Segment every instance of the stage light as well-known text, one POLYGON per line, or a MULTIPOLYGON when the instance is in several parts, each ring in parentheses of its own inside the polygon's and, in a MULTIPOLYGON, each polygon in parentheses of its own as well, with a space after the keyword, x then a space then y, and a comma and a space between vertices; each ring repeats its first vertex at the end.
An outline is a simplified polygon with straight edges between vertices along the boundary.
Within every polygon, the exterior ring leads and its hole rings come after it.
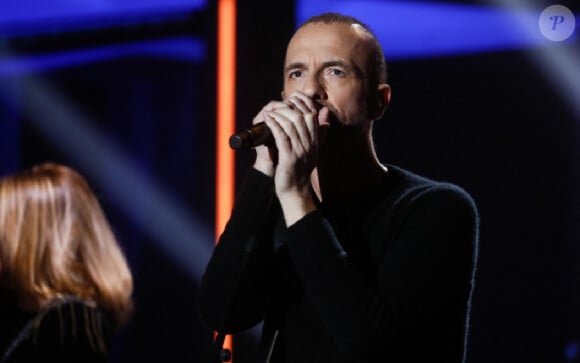
POLYGON ((160 39, 111 45, 86 49, 79 49, 57 52, 53 52, 31 56, 27 55, 20 56, 5 52, 0 56, 0 79, 4 77, 12 77, 53 70, 61 68, 111 60, 133 56, 145 56, 162 59, 181 60, 191 62, 200 62, 206 59, 205 46, 204 41, 198 38, 183 36, 181 37, 172 37, 160 39))
MULTIPOLYGON (((148 236, 175 261, 177 265, 191 277, 193 281, 199 281, 213 248, 214 236, 213 230, 203 223, 184 206, 180 203, 178 198, 170 193, 149 174, 143 173, 124 151, 109 138, 102 134, 89 117, 74 107, 76 105, 40 78, 28 73, 26 84, 26 103, 29 122, 53 146, 83 168, 82 172, 97 184, 98 189, 148 236)), ((31 72, 45 69, 50 66, 64 66, 66 57, 73 55, 71 62, 75 64, 112 57, 119 57, 138 53, 167 57, 166 47, 188 44, 190 40, 174 39, 176 43, 150 42, 129 45, 125 48, 110 47, 88 51, 59 54, 38 59, 31 58, 29 64, 20 65, 20 72, 31 72)), ((0 63, 0 69, 5 77, 19 75, 7 72, 18 66, 18 61, 13 64, 0 63)), ((14 59, 8 49, 0 49, 1 59, 14 59)), ((9 96, 4 88, 6 79, 0 85, 0 98, 9 96)), ((185 53, 186 58, 202 56, 197 50, 192 53, 185 53)), ((182 52, 175 50, 170 56, 185 56, 182 52)))
MULTIPOLYGON (((519 7, 471 5, 406 1, 337 1, 329 0, 309 1, 303 0, 297 2, 297 25, 311 16, 322 12, 333 11, 355 16, 370 26, 383 46, 388 61, 468 54, 553 45, 539 32, 538 19, 541 10, 519 7)), ((573 41, 573 37, 568 40, 573 41)))
POLYGON ((4 37, 43 34, 70 31, 93 29, 160 21, 183 16, 206 7, 207 0, 119 0, 115 1, 99 0, 69 1, 20 0, 16 1, 3 1, 0 13, 0 36, 4 37))

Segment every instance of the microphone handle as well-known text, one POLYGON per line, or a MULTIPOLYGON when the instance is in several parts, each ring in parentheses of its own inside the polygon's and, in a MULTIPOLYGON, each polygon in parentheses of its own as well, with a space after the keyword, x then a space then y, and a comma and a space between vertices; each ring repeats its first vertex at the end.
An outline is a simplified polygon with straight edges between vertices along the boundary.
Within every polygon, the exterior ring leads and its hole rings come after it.
POLYGON ((229 144, 232 149, 250 149, 262 145, 272 145, 273 141, 273 137, 270 130, 264 122, 261 122, 254 125, 250 128, 230 136, 229 140, 229 144))

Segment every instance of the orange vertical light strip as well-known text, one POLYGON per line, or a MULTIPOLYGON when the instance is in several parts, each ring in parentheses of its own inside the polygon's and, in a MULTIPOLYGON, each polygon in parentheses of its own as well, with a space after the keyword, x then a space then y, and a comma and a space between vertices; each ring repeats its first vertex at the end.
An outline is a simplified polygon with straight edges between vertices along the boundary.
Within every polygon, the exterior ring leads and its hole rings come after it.
POLYGON ((235 0, 220 0, 218 4, 218 25, 217 90, 217 135, 216 145, 217 149, 216 202, 216 238, 221 233, 229 217, 233 203, 234 195, 234 168, 235 164, 234 153, 229 147, 228 140, 230 135, 234 133, 235 127, 235 65, 236 11, 235 0))
MULTIPOLYGON (((234 197, 235 165, 235 156, 228 143, 229 136, 234 133, 235 127, 236 43, 236 0, 218 0, 217 57, 217 94, 216 157, 216 204, 215 233, 217 241, 226 224, 233 205, 234 197)), ((231 335, 226 335, 223 347, 233 353, 232 349, 233 343, 231 335)))

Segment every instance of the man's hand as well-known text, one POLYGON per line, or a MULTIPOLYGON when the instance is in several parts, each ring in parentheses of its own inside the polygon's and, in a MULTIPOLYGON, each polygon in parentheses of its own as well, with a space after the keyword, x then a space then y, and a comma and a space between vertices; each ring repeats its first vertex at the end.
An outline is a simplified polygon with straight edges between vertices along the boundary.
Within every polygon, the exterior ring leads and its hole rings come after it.
POLYGON ((281 203, 287 225, 291 225, 306 214, 315 209, 310 186, 310 177, 317 163, 318 147, 318 106, 311 98, 300 92, 295 92, 283 101, 273 101, 266 105, 256 117, 254 123, 264 121, 270 129, 275 141, 275 149, 262 146, 256 148, 257 157, 254 166, 257 170, 274 177, 276 193, 281 203))

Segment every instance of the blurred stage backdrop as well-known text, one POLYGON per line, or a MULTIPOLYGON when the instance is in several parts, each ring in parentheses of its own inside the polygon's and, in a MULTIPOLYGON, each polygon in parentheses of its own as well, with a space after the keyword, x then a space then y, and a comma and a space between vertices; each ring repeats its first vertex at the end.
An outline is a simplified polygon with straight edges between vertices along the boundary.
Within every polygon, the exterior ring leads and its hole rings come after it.
MULTIPOLYGON (((346 12, 361 18, 374 29, 385 49, 393 95, 387 114, 376 124, 375 135, 380 158, 433 178, 459 183, 475 197, 481 212, 480 258, 473 307, 468 362, 580 362, 580 52, 578 35, 580 4, 576 1, 365 1, 243 1, 237 1, 235 128, 246 128, 266 100, 279 97, 285 44, 298 23, 317 12, 330 10, 346 12)), ((131 323, 115 337, 114 362, 202 362, 209 348, 213 334, 200 323, 196 308, 197 285, 216 238, 216 190, 227 181, 236 187, 251 160, 251 152, 235 154, 235 175, 228 181, 216 178, 216 148, 227 139, 216 142, 218 1, 203 0, 21 0, 0 2, 0 173, 5 174, 46 160, 69 164, 84 174, 95 189, 129 259, 135 279, 136 313, 131 323)), ((250 362, 260 326, 234 337, 234 363, 250 362)))

